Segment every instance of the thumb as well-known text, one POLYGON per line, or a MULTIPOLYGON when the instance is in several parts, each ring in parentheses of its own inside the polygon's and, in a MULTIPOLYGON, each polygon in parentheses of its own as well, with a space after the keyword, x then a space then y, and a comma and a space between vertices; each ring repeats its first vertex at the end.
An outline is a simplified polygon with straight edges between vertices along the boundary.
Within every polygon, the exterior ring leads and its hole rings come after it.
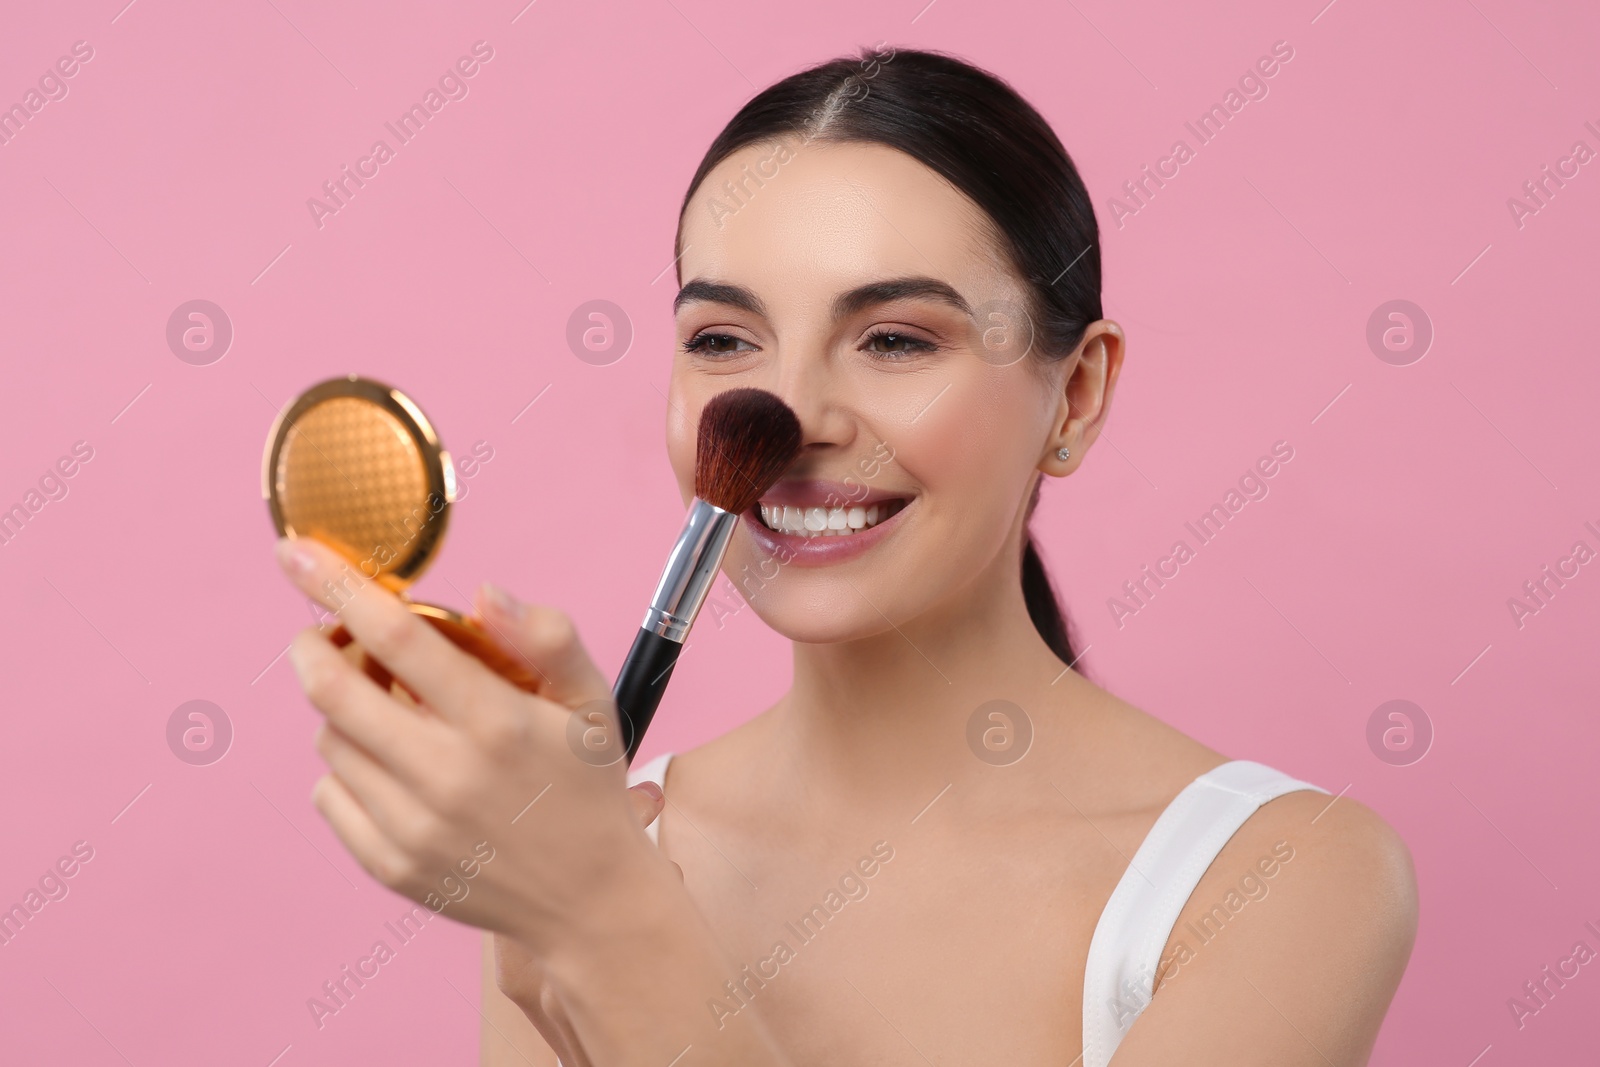
POLYGON ((610 686, 582 645, 572 620, 557 608, 518 601, 493 583, 483 583, 476 599, 476 610, 497 642, 528 665, 538 679, 540 696, 572 709, 593 701, 610 699, 610 686))
MULTIPOLYGON (((657 783, 646 781, 629 788, 630 797, 636 814, 639 818, 642 826, 647 827, 658 817, 664 808, 665 802, 664 794, 657 783)), ((668 861, 682 881, 683 875, 682 868, 677 862, 668 861)))
POLYGON ((660 787, 653 782, 646 781, 633 786, 628 789, 635 813, 642 827, 648 827, 659 815, 664 807, 665 799, 660 787))

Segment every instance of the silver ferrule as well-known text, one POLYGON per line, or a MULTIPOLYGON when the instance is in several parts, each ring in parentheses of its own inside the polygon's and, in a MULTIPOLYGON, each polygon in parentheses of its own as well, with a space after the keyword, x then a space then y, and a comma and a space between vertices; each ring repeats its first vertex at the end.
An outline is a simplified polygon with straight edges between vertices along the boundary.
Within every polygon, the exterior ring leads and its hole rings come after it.
POLYGON ((682 644, 711 588, 740 515, 695 498, 692 502, 682 530, 672 550, 642 624, 642 628, 682 644))

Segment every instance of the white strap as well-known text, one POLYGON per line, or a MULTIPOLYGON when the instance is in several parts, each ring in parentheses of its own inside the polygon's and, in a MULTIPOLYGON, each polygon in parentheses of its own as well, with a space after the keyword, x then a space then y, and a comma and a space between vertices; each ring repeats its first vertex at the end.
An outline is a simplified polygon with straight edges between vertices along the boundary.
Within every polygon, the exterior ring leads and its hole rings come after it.
POLYGON ((1112 893, 1094 931, 1086 963, 1083 1006, 1083 1067, 1106 1067, 1136 1015, 1149 1003, 1162 953, 1178 917, 1206 870, 1239 827, 1266 801, 1295 790, 1327 791, 1253 761, 1235 760, 1221 765, 1192 781, 1160 814, 1112 893))
MULTIPOLYGON (((673 756, 671 752, 661 754, 644 764, 634 767, 630 767, 627 776, 627 784, 630 788, 645 781, 650 781, 664 789, 664 780, 668 764, 673 756)), ((646 832, 652 842, 659 844, 658 836, 660 819, 659 817, 646 828, 646 832)))

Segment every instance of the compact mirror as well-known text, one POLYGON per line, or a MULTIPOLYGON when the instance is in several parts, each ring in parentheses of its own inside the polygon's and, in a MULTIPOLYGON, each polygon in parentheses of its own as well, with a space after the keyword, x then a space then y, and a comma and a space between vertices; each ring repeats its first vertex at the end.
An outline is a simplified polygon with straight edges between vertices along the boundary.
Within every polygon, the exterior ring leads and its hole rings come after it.
MULTIPOLYGON (((367 579, 383 584, 454 643, 521 688, 534 692, 538 681, 531 665, 497 645, 479 623, 447 608, 409 600, 404 593, 432 561, 441 547, 456 489, 452 460, 422 410, 401 391, 373 380, 351 375, 312 385, 279 414, 271 430, 263 460, 262 488, 275 529, 284 538, 315 537, 345 557, 353 567, 351 591, 367 579)), ((329 638, 357 660, 378 685, 416 697, 375 659, 361 650, 341 623, 329 638)))

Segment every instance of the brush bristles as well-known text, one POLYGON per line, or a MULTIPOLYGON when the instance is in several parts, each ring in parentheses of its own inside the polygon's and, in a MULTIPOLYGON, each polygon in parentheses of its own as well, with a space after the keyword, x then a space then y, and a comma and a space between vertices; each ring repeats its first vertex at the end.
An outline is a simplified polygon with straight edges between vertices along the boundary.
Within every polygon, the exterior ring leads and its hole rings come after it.
POLYGON ((698 429, 695 481, 695 496, 724 510, 737 513, 748 511, 791 465, 801 449, 802 432, 796 415, 780 398, 761 389, 738 388, 719 393, 703 409, 698 429))

